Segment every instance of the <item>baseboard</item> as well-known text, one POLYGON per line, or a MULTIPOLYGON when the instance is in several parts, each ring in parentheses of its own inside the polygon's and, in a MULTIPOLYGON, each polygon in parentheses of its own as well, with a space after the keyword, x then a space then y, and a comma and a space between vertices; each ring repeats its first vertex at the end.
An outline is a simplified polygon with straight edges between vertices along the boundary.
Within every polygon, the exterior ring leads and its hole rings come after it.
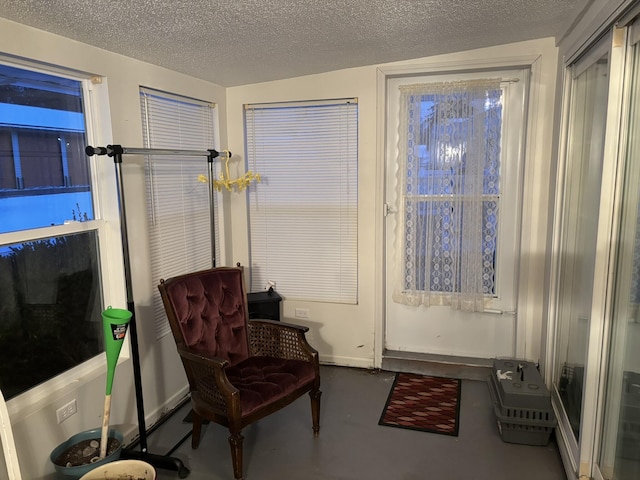
POLYGON ((374 360, 362 358, 341 356, 325 355, 319 354, 319 360, 321 364, 326 365, 342 366, 360 368, 370 369, 374 368, 374 360))
MULTIPOLYGON (((157 426, 172 416, 175 412, 184 402, 189 392, 187 384, 173 395, 161 406, 149 413, 145 412, 145 421, 147 435, 157 426)), ((129 448, 135 447, 140 442, 139 434, 140 434, 138 425, 134 425, 123 432, 124 440, 124 444, 129 448)))
POLYGON ((463 379, 485 381, 491 373, 492 359, 439 355, 398 351, 384 350, 382 358, 382 370, 440 376, 463 379))

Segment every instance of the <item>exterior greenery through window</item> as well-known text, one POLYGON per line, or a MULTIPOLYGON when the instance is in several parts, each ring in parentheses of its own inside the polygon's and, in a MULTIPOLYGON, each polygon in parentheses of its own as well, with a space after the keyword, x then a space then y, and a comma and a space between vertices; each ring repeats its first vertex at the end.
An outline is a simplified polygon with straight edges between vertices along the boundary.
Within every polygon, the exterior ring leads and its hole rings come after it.
POLYGON ((83 81, 0 64, 0 219, 0 374, 0 387, 7 398, 13 397, 89 359, 102 351, 102 339, 100 313, 102 305, 97 224, 94 220, 89 159, 83 152, 86 142, 83 81))

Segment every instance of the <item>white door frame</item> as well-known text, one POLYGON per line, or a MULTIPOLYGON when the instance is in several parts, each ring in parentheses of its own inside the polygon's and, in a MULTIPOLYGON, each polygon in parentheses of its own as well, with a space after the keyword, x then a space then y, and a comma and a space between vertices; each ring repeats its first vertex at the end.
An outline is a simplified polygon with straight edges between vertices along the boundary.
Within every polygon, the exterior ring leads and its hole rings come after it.
MULTIPOLYGON (((385 183, 387 103, 386 98, 387 78, 391 76, 451 72, 485 69, 529 67, 531 71, 526 133, 522 216, 531 220, 522 224, 520 252, 543 252, 546 241, 546 208, 541 206, 541 199, 548 195, 550 164, 553 123, 548 120, 554 116, 555 80, 557 68, 557 50, 552 43, 545 45, 533 44, 523 48, 519 55, 489 55, 481 60, 472 52, 465 52, 460 60, 445 62, 439 61, 379 67, 377 71, 377 128, 376 203, 379 213, 376 219, 376 289, 378 293, 375 309, 374 336, 374 363, 377 368, 381 366, 384 353, 385 311, 385 221, 384 217, 385 183)), ((538 321, 542 323, 542 286, 544 275, 544 261, 531 255, 520 261, 519 286, 516 303, 519 315, 516 323, 515 356, 537 360, 542 359, 541 336, 532 322, 538 321)))

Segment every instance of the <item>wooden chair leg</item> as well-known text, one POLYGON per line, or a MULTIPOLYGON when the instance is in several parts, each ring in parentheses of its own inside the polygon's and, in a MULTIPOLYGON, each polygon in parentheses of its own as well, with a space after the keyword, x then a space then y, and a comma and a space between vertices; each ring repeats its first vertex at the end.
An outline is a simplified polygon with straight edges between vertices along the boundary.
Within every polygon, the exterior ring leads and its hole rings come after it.
POLYGON ((322 392, 318 389, 312 389, 309 393, 311 400, 312 417, 313 427, 314 436, 318 436, 320 427, 319 421, 320 415, 320 400, 322 392))
POLYGON ((202 417, 201 417, 194 412, 192 412, 192 448, 197 449, 199 445, 201 436, 201 430, 203 421, 202 417))
POLYGON ((243 480, 243 442, 244 438, 239 431, 235 432, 230 430, 231 434, 229 438, 228 438, 231 450, 232 461, 234 473, 234 478, 237 480, 243 480))

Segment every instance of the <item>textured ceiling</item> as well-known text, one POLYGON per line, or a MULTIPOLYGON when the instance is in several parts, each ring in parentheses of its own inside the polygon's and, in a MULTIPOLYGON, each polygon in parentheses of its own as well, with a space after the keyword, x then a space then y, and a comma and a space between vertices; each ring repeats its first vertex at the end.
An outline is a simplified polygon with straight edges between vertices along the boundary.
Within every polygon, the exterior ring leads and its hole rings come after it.
POLYGON ((292 77, 339 69, 422 57, 550 36, 561 37, 590 0, 217 0, 57 0, 53 2, 37 0, 0 0, 0 17, 15 21, 121 54, 227 86, 232 86, 292 77))

